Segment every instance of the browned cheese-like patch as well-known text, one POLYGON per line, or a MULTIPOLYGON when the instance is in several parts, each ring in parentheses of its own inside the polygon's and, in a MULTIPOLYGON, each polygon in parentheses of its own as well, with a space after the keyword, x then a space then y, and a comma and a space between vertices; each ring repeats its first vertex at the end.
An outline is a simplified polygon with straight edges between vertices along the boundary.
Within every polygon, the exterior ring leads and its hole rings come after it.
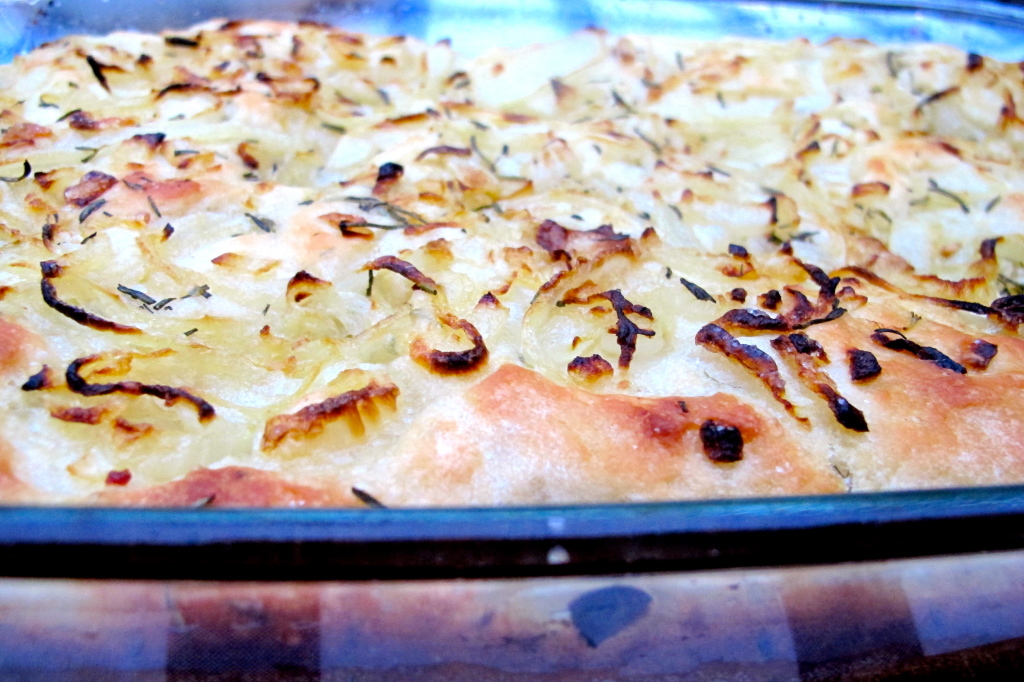
POLYGON ((738 363, 745 369, 764 383, 778 402, 791 414, 802 423, 807 423, 807 419, 798 414, 795 407, 785 396, 785 381, 780 374, 778 366, 768 354, 755 346, 741 343, 725 330, 715 324, 709 324, 700 329, 695 338, 696 343, 713 352, 717 352, 738 363))
POLYGON ((118 183, 117 178, 98 171, 90 171, 83 176, 79 182, 65 190, 64 197, 68 203, 78 207, 84 207, 96 200, 111 188, 118 183))
POLYGON ((67 407, 54 407, 50 409, 50 415, 55 418, 66 422, 93 425, 99 424, 107 412, 106 408, 100 406, 88 407, 90 408, 82 407, 71 406, 67 407))
POLYGON ((286 291, 286 296, 296 302, 300 302, 310 296, 314 293, 327 287, 332 286, 330 282, 317 278, 304 270, 297 273, 289 280, 286 291))
POLYGON ((331 397, 321 402, 307 406, 295 413, 275 416, 266 423, 261 443, 261 451, 275 450, 285 439, 298 439, 311 438, 320 434, 328 423, 341 419, 345 420, 353 436, 360 437, 365 433, 365 420, 373 421, 378 418, 381 405, 393 410, 400 390, 394 384, 371 381, 367 386, 331 397))
POLYGON ((472 372, 483 366, 487 362, 488 352, 483 337, 471 322, 458 318, 449 312, 438 317, 441 323, 449 328, 462 330, 473 344, 472 348, 462 351, 442 351, 429 348, 421 337, 417 337, 411 345, 410 354, 413 360, 433 373, 441 375, 456 375, 472 372))
POLYGON ((22 147, 30 147, 35 146, 37 141, 43 139, 53 137, 53 133, 49 128, 28 122, 22 122, 9 127, 0 138, 0 149, 8 149, 22 147))
POLYGON ((632 240, 628 235, 615 233, 610 223, 591 230, 581 231, 568 229, 552 220, 545 220, 537 227, 536 242, 548 252, 554 261, 562 260, 569 264, 573 258, 583 258, 592 259, 615 253, 633 253, 632 240))
POLYGON ((592 382, 604 377, 609 376, 613 374, 613 366, 599 354, 595 354, 588 357, 576 356, 568 365, 567 369, 570 375, 581 379, 585 381, 592 382))

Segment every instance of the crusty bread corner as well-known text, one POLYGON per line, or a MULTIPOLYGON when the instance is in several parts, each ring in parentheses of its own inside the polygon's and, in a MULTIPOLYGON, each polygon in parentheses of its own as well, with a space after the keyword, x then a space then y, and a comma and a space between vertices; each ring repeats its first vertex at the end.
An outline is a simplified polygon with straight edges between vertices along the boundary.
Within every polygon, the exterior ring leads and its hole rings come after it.
POLYGON ((1024 97, 1019 66, 937 45, 878 46, 862 41, 697 41, 586 30, 562 41, 467 58, 449 46, 309 24, 220 21, 166 33, 61 38, 0 69, 0 501, 169 506, 441 506, 639 501, 828 493, 1024 482, 1024 413, 1016 400, 1024 378, 1022 263, 1024 259, 1024 127, 1015 107, 1024 97))

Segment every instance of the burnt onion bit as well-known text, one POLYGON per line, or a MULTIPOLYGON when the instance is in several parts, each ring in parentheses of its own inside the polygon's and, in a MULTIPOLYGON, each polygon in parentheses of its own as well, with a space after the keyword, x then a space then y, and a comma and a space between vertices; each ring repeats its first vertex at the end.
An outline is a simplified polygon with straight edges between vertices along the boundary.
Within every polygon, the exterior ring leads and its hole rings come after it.
POLYGON ((875 329, 871 337, 874 342, 888 349, 913 355, 923 360, 931 362, 942 368, 962 374, 967 374, 966 368, 935 348, 921 345, 911 340, 898 330, 886 328, 875 329))
POLYGON ((987 369, 989 365, 996 355, 998 351, 998 346, 982 339, 976 339, 972 341, 964 358, 964 364, 974 370, 981 371, 987 369))
POLYGON ((130 395, 147 395, 164 400, 166 406, 171 406, 181 400, 188 402, 196 408, 200 422, 207 422, 214 418, 216 414, 214 407, 203 399, 183 389, 157 384, 146 384, 135 381, 127 381, 104 384, 90 384, 80 374, 81 368, 99 359, 98 354, 77 359, 70 363, 64 376, 68 387, 73 393, 89 397, 120 393, 130 395))
POLYGON ((1009 323, 1015 326, 1019 325, 1024 322, 1024 294, 1019 294, 1001 297, 992 302, 991 307, 1005 320, 1009 323))
POLYGON ((57 295, 56 288, 51 281, 62 274, 63 268, 53 261, 44 261, 40 263, 42 275, 40 286, 41 294, 44 301, 49 307, 81 325, 100 331, 110 331, 123 334, 132 334, 143 333, 138 328, 121 324, 102 318, 63 301, 57 295))
POLYGON ((853 382, 865 382, 875 378, 881 373, 882 369, 875 356, 871 352, 858 349, 848 349, 847 354, 850 371, 850 377, 853 382))
POLYGON ((733 463, 741 460, 743 456, 743 440, 741 432, 737 427, 720 422, 713 419, 707 419, 702 424, 699 431, 704 453, 710 461, 717 463, 733 463))
POLYGON ((388 270, 400 275, 413 283, 413 288, 418 289, 432 295, 437 295, 439 284, 410 263, 394 256, 386 255, 378 258, 366 264, 362 269, 370 271, 379 270, 388 270))
POLYGON ((32 391, 41 390, 52 386, 52 381, 49 367, 44 364, 40 371, 30 376, 26 382, 21 387, 21 391, 32 391))
POLYGON ((868 432, 869 430, 864 414, 828 384, 820 383, 815 387, 815 391, 824 398, 839 424, 850 430, 857 432, 868 432))
POLYGON ((433 373, 441 375, 457 375, 472 372, 482 366, 487 360, 489 353, 482 336, 473 324, 450 313, 439 315, 438 321, 449 328, 462 330, 473 344, 472 348, 462 351, 442 351, 428 348, 422 338, 417 338, 412 342, 411 353, 413 360, 433 373))
POLYGON ((615 333, 620 350, 618 364, 620 368, 628 369, 636 350, 637 336, 651 337, 655 336, 655 331, 641 328, 627 317, 628 314, 635 314, 648 320, 654 321, 654 315, 648 307, 631 303, 617 288, 598 294, 598 296, 604 298, 610 302, 616 312, 617 318, 616 326, 611 330, 615 333))

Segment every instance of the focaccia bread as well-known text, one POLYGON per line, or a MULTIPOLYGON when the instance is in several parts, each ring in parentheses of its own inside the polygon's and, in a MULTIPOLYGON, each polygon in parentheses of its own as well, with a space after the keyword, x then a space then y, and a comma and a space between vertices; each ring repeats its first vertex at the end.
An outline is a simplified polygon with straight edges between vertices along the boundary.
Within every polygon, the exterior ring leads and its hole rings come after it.
POLYGON ((63 38, 0 67, 0 388, 0 501, 164 505, 473 505, 634 501, 827 493, 1024 482, 1024 370, 1022 262, 1024 258, 1024 123, 1015 110, 1024 93, 1020 67, 937 45, 876 46, 862 41, 698 41, 584 31, 561 42, 464 58, 446 44, 361 35, 323 25, 258 22, 211 22, 172 34, 63 38))

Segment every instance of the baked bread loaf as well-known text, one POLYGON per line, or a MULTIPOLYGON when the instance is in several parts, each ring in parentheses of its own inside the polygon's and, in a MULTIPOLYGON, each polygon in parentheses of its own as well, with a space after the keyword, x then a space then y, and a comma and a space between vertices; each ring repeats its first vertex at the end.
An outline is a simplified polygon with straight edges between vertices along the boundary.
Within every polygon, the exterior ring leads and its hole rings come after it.
POLYGON ((465 58, 445 42, 370 36, 314 24, 220 21, 169 34, 63 38, 0 67, 0 458, 0 501, 161 505, 507 505, 809 494, 1024 482, 1024 348, 1017 330, 1023 318, 1024 123, 1015 110, 1024 93, 1020 67, 939 45, 878 46, 862 41, 699 41, 585 31, 559 42, 465 58))

